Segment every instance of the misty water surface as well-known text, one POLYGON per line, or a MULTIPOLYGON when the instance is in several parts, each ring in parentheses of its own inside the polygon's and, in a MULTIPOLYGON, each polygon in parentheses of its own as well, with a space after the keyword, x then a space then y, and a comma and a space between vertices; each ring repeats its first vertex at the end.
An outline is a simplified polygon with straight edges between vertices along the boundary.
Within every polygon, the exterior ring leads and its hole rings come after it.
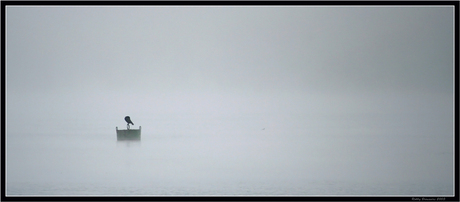
MULTIPOLYGON (((117 142, 114 127, 102 132, 93 132, 86 130, 44 134, 8 134, 8 194, 93 195, 356 195, 409 195, 452 194, 452 148, 438 145, 452 145, 447 132, 444 136, 430 133, 432 120, 405 121, 402 125, 388 116, 374 117, 350 114, 342 116, 319 116, 274 114, 239 117, 226 117, 180 116, 149 125, 142 124, 142 142, 117 142), (152 128, 157 125, 164 127, 152 128)), ((73 123, 83 122, 74 119, 73 123)))

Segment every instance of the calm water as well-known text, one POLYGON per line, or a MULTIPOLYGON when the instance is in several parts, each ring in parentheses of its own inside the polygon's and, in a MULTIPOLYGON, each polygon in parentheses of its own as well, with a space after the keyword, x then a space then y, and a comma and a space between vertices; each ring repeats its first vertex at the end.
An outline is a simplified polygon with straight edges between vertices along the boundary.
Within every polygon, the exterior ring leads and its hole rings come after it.
POLYGON ((110 123, 68 132, 55 130, 48 133, 26 134, 9 133, 7 137, 7 195, 180 195, 366 195, 453 195, 452 166, 452 137, 447 134, 431 134, 441 131, 426 122, 407 123, 403 128, 395 122, 384 122, 390 118, 375 120, 356 118, 343 119, 327 117, 323 120, 306 117, 287 116, 274 118, 260 117, 243 118, 239 117, 226 118, 194 117, 173 119, 149 125, 142 124, 142 142, 116 142, 115 125, 110 123))

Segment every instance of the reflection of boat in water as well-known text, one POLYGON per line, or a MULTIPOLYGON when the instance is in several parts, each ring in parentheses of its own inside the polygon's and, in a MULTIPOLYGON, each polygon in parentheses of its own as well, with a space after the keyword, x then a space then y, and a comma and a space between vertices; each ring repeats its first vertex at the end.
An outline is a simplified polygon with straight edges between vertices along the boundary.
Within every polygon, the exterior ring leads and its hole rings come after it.
POLYGON ((133 140, 140 141, 141 139, 141 126, 139 126, 139 129, 134 129, 118 130, 118 127, 116 127, 117 136, 117 140, 120 141, 129 140, 133 140))

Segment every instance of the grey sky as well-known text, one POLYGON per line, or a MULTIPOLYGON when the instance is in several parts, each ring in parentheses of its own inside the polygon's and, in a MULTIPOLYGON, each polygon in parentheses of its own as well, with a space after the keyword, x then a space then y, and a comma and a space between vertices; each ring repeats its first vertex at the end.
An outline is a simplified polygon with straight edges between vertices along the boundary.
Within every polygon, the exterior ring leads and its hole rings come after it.
POLYGON ((195 91, 206 92, 244 92, 249 94, 278 91, 349 93, 360 91, 399 91, 406 92, 423 91, 452 93, 452 78, 453 50, 452 45, 453 9, 448 7, 200 7, 196 8, 184 7, 7 7, 8 93, 71 93, 99 90, 117 93, 136 92, 143 93, 195 91))
MULTIPOLYGON (((322 166, 310 167, 309 161, 299 165, 303 152, 321 151, 312 160, 330 169, 337 167, 349 168, 351 177, 364 173, 363 179, 381 173, 381 180, 393 176, 415 179, 419 177, 447 180, 452 179, 450 159, 432 157, 439 150, 453 151, 453 7, 420 6, 416 7, 274 7, 268 6, 250 7, 45 7, 7 6, 6 14, 7 131, 9 135, 35 133, 35 128, 41 128, 40 132, 56 133, 83 130, 92 133, 114 133, 115 126, 124 127, 123 116, 130 115, 136 126, 142 125, 144 134, 166 134, 172 130, 184 131, 189 135, 208 130, 229 135, 222 139, 217 138, 216 152, 223 146, 241 141, 233 138, 249 138, 249 144, 261 140, 254 137, 245 137, 242 131, 266 129, 274 134, 264 143, 287 150, 275 160, 266 163, 274 166, 285 161, 294 171, 291 177, 305 169, 320 173, 324 170, 322 166), (208 120, 223 116, 222 126, 207 126, 200 120, 208 120), (445 146, 420 148, 434 139, 418 139, 416 135, 436 138, 436 144, 445 146), (370 167, 355 169, 356 162, 371 161, 370 167), (236 126, 231 120, 249 120, 246 124, 236 126), (434 163, 426 167, 424 154, 432 155, 429 161, 434 163), (328 132, 351 137, 327 137, 328 132), (293 132, 290 137, 282 132, 287 129, 293 132), (354 155, 347 162, 345 153, 354 155), (262 114, 266 119, 251 119, 262 114), (380 147, 372 147, 377 141, 381 142, 380 147), (387 171, 380 172, 380 167, 388 167, 387 171), (305 142, 314 146, 302 147, 305 142), (413 159, 412 163, 404 160, 413 159)), ((197 145, 213 145, 212 141, 203 141, 197 145)), ((342 171, 330 170, 337 177, 342 171)))
POLYGON ((232 103, 265 101, 267 108, 285 105, 309 106, 288 102, 305 103, 324 95, 327 101, 332 96, 358 97, 378 94, 389 97, 386 93, 410 96, 416 95, 446 94, 449 98, 453 91, 453 8, 448 7, 114 7, 7 7, 7 86, 9 110, 26 106, 37 106, 38 99, 54 100, 55 109, 62 103, 62 109, 83 107, 85 102, 92 103, 95 108, 114 107, 126 112, 134 107, 170 112, 166 109, 194 108, 187 103, 214 111, 229 108, 232 103), (130 99, 120 99, 120 95, 129 95, 130 99), (230 105, 215 105, 224 101, 230 105))
POLYGON ((8 7, 8 90, 67 92, 76 89, 95 89, 127 91, 137 90, 141 92, 159 90, 167 91, 184 89, 205 90, 246 90, 252 93, 262 90, 275 90, 293 89, 301 91, 322 91, 391 90, 428 90, 452 92, 452 9, 448 7, 197 7, 40 7, 8 7), (137 78, 128 85, 122 81, 128 76, 137 78))

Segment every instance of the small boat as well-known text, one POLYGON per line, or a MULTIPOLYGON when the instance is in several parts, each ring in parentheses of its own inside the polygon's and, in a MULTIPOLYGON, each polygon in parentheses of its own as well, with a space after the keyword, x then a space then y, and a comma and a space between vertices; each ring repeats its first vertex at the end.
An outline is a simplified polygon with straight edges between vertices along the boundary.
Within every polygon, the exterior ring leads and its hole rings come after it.
POLYGON ((141 139, 141 126, 139 126, 139 129, 126 129, 118 130, 118 127, 116 127, 117 137, 117 141, 132 140, 140 141, 141 139))

